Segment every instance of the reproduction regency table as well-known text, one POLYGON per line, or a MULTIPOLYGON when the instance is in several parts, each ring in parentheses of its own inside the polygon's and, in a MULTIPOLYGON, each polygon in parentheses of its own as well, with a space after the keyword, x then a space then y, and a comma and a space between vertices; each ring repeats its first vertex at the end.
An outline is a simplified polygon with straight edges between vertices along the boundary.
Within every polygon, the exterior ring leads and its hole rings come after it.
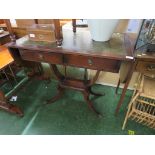
POLYGON ((118 104, 116 108, 116 114, 117 114, 123 102, 127 88, 133 72, 134 61, 133 52, 134 45, 132 44, 132 40, 129 34, 114 33, 110 41, 106 42, 96 42, 91 39, 90 31, 86 30, 78 31, 78 28, 76 33, 74 33, 70 30, 63 30, 63 41, 61 46, 57 46, 57 43, 34 42, 29 40, 27 35, 26 36, 8 44, 9 51, 10 51, 15 61, 21 62, 35 62, 39 63, 44 62, 49 63, 51 67, 59 82, 58 87, 58 94, 47 102, 50 103, 60 98, 63 93, 64 88, 69 88, 81 91, 83 93, 85 101, 87 102, 89 107, 96 113, 99 114, 99 112, 94 108, 93 104, 89 98, 89 94, 100 95, 96 93, 91 90, 91 86, 95 83, 99 75, 100 71, 105 71, 109 72, 118 73, 120 68, 121 63, 128 61, 130 66, 130 69, 128 73, 127 79, 125 84, 118 104), (85 73, 84 80, 75 79, 71 78, 65 76, 60 73, 57 67, 58 64, 65 66, 71 66, 80 68, 91 69, 96 70, 96 74, 93 79, 88 79, 85 73))

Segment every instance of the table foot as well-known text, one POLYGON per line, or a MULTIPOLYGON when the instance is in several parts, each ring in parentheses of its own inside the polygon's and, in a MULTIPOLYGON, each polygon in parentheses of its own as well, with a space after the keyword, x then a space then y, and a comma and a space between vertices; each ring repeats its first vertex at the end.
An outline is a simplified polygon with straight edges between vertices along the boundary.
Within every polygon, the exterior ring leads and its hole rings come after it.
POLYGON ((100 94, 102 93, 97 93, 93 91, 92 91, 91 87, 87 90, 89 90, 89 93, 95 96, 105 96, 105 93, 104 93, 100 94))
POLYGON ((16 114, 20 116, 24 116, 23 112, 21 110, 18 106, 8 103, 1 103, 1 100, 0 103, 0 109, 2 109, 12 113, 16 114))
POLYGON ((98 115, 100 115, 100 114, 94 107, 92 102, 90 101, 89 96, 90 95, 89 92, 85 91, 83 91, 83 94, 84 98, 88 105, 90 109, 98 115))
POLYGON ((3 92, 1 90, 0 92, 0 109, 2 109, 9 112, 16 114, 20 116, 23 116, 24 115, 22 111, 18 106, 8 103, 8 102, 3 92))
POLYGON ((48 102, 45 103, 49 104, 54 102, 59 99, 60 99, 63 94, 64 90, 62 87, 58 86, 58 93, 52 98, 46 101, 48 102))

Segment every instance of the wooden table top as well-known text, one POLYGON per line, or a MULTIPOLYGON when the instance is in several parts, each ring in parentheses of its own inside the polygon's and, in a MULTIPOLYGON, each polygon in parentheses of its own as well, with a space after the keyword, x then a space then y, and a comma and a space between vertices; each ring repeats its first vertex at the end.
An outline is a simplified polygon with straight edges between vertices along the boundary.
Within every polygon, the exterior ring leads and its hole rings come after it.
POLYGON ((57 47, 56 43, 38 42, 30 41, 28 37, 28 36, 19 39, 14 42, 8 44, 8 47, 15 48, 20 48, 25 49, 36 50, 44 52, 54 52, 63 53, 74 54, 91 56, 98 57, 120 60, 124 60, 128 61, 133 60, 133 49, 134 45, 132 43, 134 42, 132 36, 131 38, 129 34, 126 34, 114 33, 109 41, 105 42, 97 42, 92 40, 90 32, 88 30, 78 31, 74 33, 70 30, 63 30, 63 42, 61 47, 57 47))
POLYGON ((3 46, 0 46, 0 69, 2 69, 6 66, 14 61, 14 60, 11 55, 7 48, 3 46))

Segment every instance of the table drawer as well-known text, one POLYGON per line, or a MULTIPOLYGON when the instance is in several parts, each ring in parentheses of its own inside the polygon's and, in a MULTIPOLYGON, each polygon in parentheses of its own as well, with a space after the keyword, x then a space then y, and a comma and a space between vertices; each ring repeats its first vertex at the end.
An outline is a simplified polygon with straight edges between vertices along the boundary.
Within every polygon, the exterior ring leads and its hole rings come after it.
POLYGON ((120 65, 120 61, 118 60, 108 59, 93 57, 77 55, 78 56, 67 54, 65 55, 64 56, 64 64, 73 66, 77 67, 93 69, 97 70, 101 70, 117 73, 119 71, 120 65))
POLYGON ((59 53, 52 53, 54 52, 50 53, 51 52, 47 53, 44 53, 44 60, 49 63, 52 64, 63 64, 63 54, 59 53))
POLYGON ((20 50, 20 52, 22 59, 30 61, 45 62, 53 64, 62 64, 63 62, 63 58, 62 54, 58 53, 49 53, 51 52, 47 53, 38 51, 29 50, 25 50, 24 49, 20 50))
POLYGON ((43 60, 43 56, 39 53, 41 52, 32 51, 30 50, 26 50, 22 49, 21 51, 20 49, 20 54, 22 58, 22 59, 30 61, 42 61, 43 60))
POLYGON ((137 65, 136 66, 136 71, 143 73, 150 74, 155 74, 155 62, 148 61, 144 62, 146 61, 138 61, 137 65))

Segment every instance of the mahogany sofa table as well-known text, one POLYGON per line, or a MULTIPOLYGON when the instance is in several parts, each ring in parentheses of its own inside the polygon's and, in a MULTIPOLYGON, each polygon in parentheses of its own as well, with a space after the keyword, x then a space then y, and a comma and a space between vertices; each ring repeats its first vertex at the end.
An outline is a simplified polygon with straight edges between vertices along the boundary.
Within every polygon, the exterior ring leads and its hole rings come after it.
POLYGON ((0 45, 2 45, 10 41, 10 37, 9 32, 5 31, 2 33, 0 33, 0 45))
POLYGON ((64 88, 69 88, 78 90, 82 92, 87 103, 90 108, 98 114, 98 111, 94 108, 93 103, 89 99, 89 95, 92 94, 97 95, 101 95, 92 92, 91 87, 97 79, 99 75, 100 71, 105 71, 109 72, 118 73, 120 68, 121 63, 126 61, 130 62, 131 69, 129 70, 128 77, 125 84, 118 104, 116 108, 116 114, 117 114, 124 99, 127 88, 133 72, 133 66, 134 62, 133 53, 133 46, 131 42, 130 38, 128 34, 124 34, 114 33, 110 41, 106 42, 96 42, 91 39, 90 31, 84 30, 78 31, 74 33, 70 30, 63 30, 63 40, 61 48, 57 46, 56 43, 34 42, 29 40, 27 35, 26 36, 8 44, 8 47, 15 61, 28 61, 40 63, 43 62, 49 63, 51 67, 59 82, 58 87, 58 94, 53 98, 48 101, 48 103, 53 102, 61 97, 63 92, 64 88), (69 78, 65 76, 60 73, 57 67, 58 64, 65 66, 71 66, 81 68, 97 70, 96 74, 94 78, 89 81, 85 75, 84 80, 69 78))

